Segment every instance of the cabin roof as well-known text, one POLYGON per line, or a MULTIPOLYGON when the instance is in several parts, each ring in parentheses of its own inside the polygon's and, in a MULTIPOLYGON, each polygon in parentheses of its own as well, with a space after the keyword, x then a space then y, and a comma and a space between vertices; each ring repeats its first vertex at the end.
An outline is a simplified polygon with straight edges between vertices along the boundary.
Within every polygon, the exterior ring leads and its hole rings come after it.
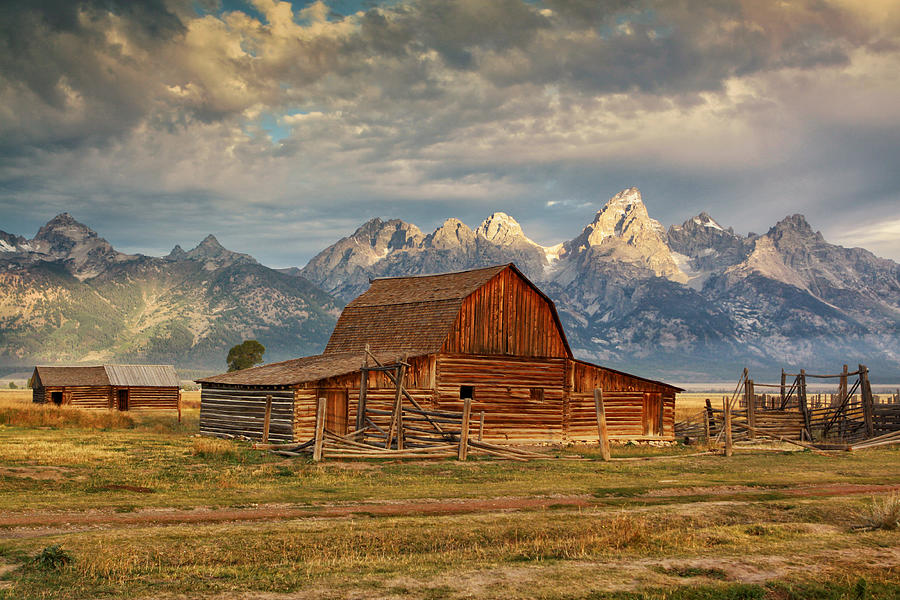
POLYGON ((43 387, 88 386, 110 386, 109 379, 103 366, 75 367, 37 366, 35 370, 38 379, 43 387))
MULTIPOLYGON (((286 386, 348 374, 359 370, 365 359, 365 352, 338 352, 294 359, 198 379, 197 383, 214 384, 260 386, 286 386)), ((382 364, 395 364, 401 357, 395 353, 373 353, 382 364)))
POLYGON ((111 385, 116 386, 149 387, 177 387, 179 383, 173 365, 104 365, 105 369, 111 385))
POLYGON ((172 365, 104 365, 87 367, 81 366, 36 366, 35 371, 42 386, 47 387, 88 386, 168 387, 177 387, 179 383, 172 365))

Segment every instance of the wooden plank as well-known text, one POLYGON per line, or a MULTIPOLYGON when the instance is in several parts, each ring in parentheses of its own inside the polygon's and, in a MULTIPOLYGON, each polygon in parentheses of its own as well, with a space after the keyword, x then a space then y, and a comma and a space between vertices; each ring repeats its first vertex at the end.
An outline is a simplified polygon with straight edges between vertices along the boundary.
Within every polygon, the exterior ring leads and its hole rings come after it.
POLYGON ((325 436, 325 424, 327 401, 326 397, 319 397, 317 405, 316 424, 314 440, 313 460, 317 462, 321 461, 325 436))
POLYGON ((732 434, 732 423, 731 402, 725 398, 723 407, 724 413, 725 448, 725 457, 731 457, 733 453, 732 443, 733 445, 732 434))
POLYGON ((470 398, 466 398, 464 402, 462 424, 458 449, 458 460, 463 461, 467 460, 468 447, 469 443, 469 426, 472 400, 470 398))
POLYGON ((262 436, 262 443, 264 444, 268 443, 269 437, 269 432, 271 419, 272 403, 272 398, 271 394, 266 396, 265 412, 262 436))
POLYGON ((604 403, 603 402, 603 393, 601 388, 595 388, 594 393, 595 407, 600 446, 602 459, 605 461, 609 461, 611 457, 610 453, 609 438, 607 427, 604 403))

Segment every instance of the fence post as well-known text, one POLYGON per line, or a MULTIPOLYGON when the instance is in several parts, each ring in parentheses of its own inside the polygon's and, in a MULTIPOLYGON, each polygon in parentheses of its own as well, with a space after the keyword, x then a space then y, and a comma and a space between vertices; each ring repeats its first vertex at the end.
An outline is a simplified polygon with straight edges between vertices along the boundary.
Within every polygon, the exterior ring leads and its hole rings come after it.
POLYGON ((781 371, 780 392, 780 407, 784 407, 786 399, 786 375, 784 370, 782 367, 781 371))
POLYGON ((866 432, 867 437, 874 437, 874 405, 870 382, 868 376, 868 368, 860 364, 859 366, 861 399, 862 401, 866 432))
POLYGON ((610 461, 610 451, 607 424, 605 416, 605 410, 601 388, 595 388, 594 393, 596 420, 597 419, 601 456, 604 461, 610 461))
POLYGON ((367 388, 368 380, 368 360, 369 346, 367 343, 364 355, 364 360, 360 372, 360 387, 357 408, 355 431, 361 430, 365 425, 367 388))
MULTIPOLYGON (((755 396, 754 383, 752 379, 747 379, 745 389, 747 409, 747 422, 750 427, 755 427, 756 423, 755 418, 755 396)), ((755 439, 756 435, 752 428, 749 432, 749 439, 755 439)))
MULTIPOLYGON (((705 441, 708 447, 710 444, 711 437, 710 432, 710 421, 709 410, 704 410, 704 425, 705 441)), ((706 402, 709 403, 709 400, 706 402)))
POLYGON ((182 391, 180 388, 178 391, 177 403, 176 407, 177 409, 177 413, 178 423, 182 423, 182 391))
POLYGON ((467 460, 469 430, 469 426, 471 409, 471 398, 466 398, 464 401, 461 430, 458 451, 458 460, 463 461, 467 460))
POLYGON ((724 406, 724 417, 725 439, 725 457, 731 457, 733 453, 732 442, 733 442, 732 435, 732 425, 731 402, 726 397, 723 402, 724 406))
POLYGON ((483 441, 484 423, 484 419, 485 415, 484 411, 481 411, 479 420, 479 424, 478 441, 483 441))
POLYGON ((707 422, 711 429, 715 424, 713 409, 711 405, 711 400, 707 398, 705 402, 706 404, 707 422))
POLYGON ((265 408, 263 428, 262 437, 262 443, 268 443, 269 437, 272 403, 272 396, 267 394, 265 408))
POLYGON ((806 374, 805 369, 801 369, 800 372, 799 399, 800 407, 804 423, 805 432, 806 432, 807 439, 811 439, 810 422, 807 403, 807 393, 806 374))
POLYGON ((327 399, 324 397, 318 398, 316 416, 316 421, 314 439, 313 461, 317 462, 321 461, 323 457, 324 431, 327 403, 327 399))

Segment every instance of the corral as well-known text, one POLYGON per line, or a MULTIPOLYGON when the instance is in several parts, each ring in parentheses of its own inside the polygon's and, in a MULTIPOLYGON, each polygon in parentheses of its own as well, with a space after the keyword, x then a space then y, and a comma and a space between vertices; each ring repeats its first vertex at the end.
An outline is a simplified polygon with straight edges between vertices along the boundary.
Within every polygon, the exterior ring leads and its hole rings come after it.
POLYGON ((143 409, 177 409, 179 405, 179 383, 172 365, 104 365, 102 366, 76 367, 36 366, 32 378, 33 402, 85 408, 126 410, 143 409))
POLYGON ((455 273, 373 280, 370 289, 346 306, 323 354, 202 379, 201 433, 285 442, 311 439, 315 433, 317 400, 324 397, 328 407, 323 428, 336 435, 365 432, 386 447, 403 447, 404 437, 409 448, 436 435, 447 437, 435 420, 444 415, 461 413, 467 399, 483 440, 510 444, 540 442, 597 441, 597 417, 594 390, 602 390, 610 439, 672 440, 674 436, 674 404, 677 387, 574 359, 553 302, 512 264, 455 273))

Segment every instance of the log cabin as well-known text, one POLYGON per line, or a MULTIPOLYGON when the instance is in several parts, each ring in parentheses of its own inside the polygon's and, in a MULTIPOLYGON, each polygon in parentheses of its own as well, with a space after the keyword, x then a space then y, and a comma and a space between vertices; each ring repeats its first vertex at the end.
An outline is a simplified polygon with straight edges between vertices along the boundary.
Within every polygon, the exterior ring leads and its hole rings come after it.
POLYGON ((261 438, 267 403, 269 403, 269 441, 305 441, 313 438, 317 397, 327 398, 326 430, 342 435, 359 428, 358 411, 362 388, 366 407, 389 412, 395 402, 395 386, 387 372, 364 369, 376 364, 406 363, 403 386, 420 405, 436 410, 460 411, 465 398, 471 398, 472 415, 483 415, 483 440, 510 444, 598 440, 594 388, 602 389, 610 439, 674 439, 674 406, 677 387, 586 362, 574 358, 553 302, 512 264, 453 273, 373 279, 369 289, 346 306, 323 353, 201 379, 200 429, 202 434, 261 438))
POLYGON ((33 402, 85 408, 126 410, 143 409, 177 409, 179 400, 179 383, 172 365, 103 365, 74 367, 36 366, 32 378, 33 402))

